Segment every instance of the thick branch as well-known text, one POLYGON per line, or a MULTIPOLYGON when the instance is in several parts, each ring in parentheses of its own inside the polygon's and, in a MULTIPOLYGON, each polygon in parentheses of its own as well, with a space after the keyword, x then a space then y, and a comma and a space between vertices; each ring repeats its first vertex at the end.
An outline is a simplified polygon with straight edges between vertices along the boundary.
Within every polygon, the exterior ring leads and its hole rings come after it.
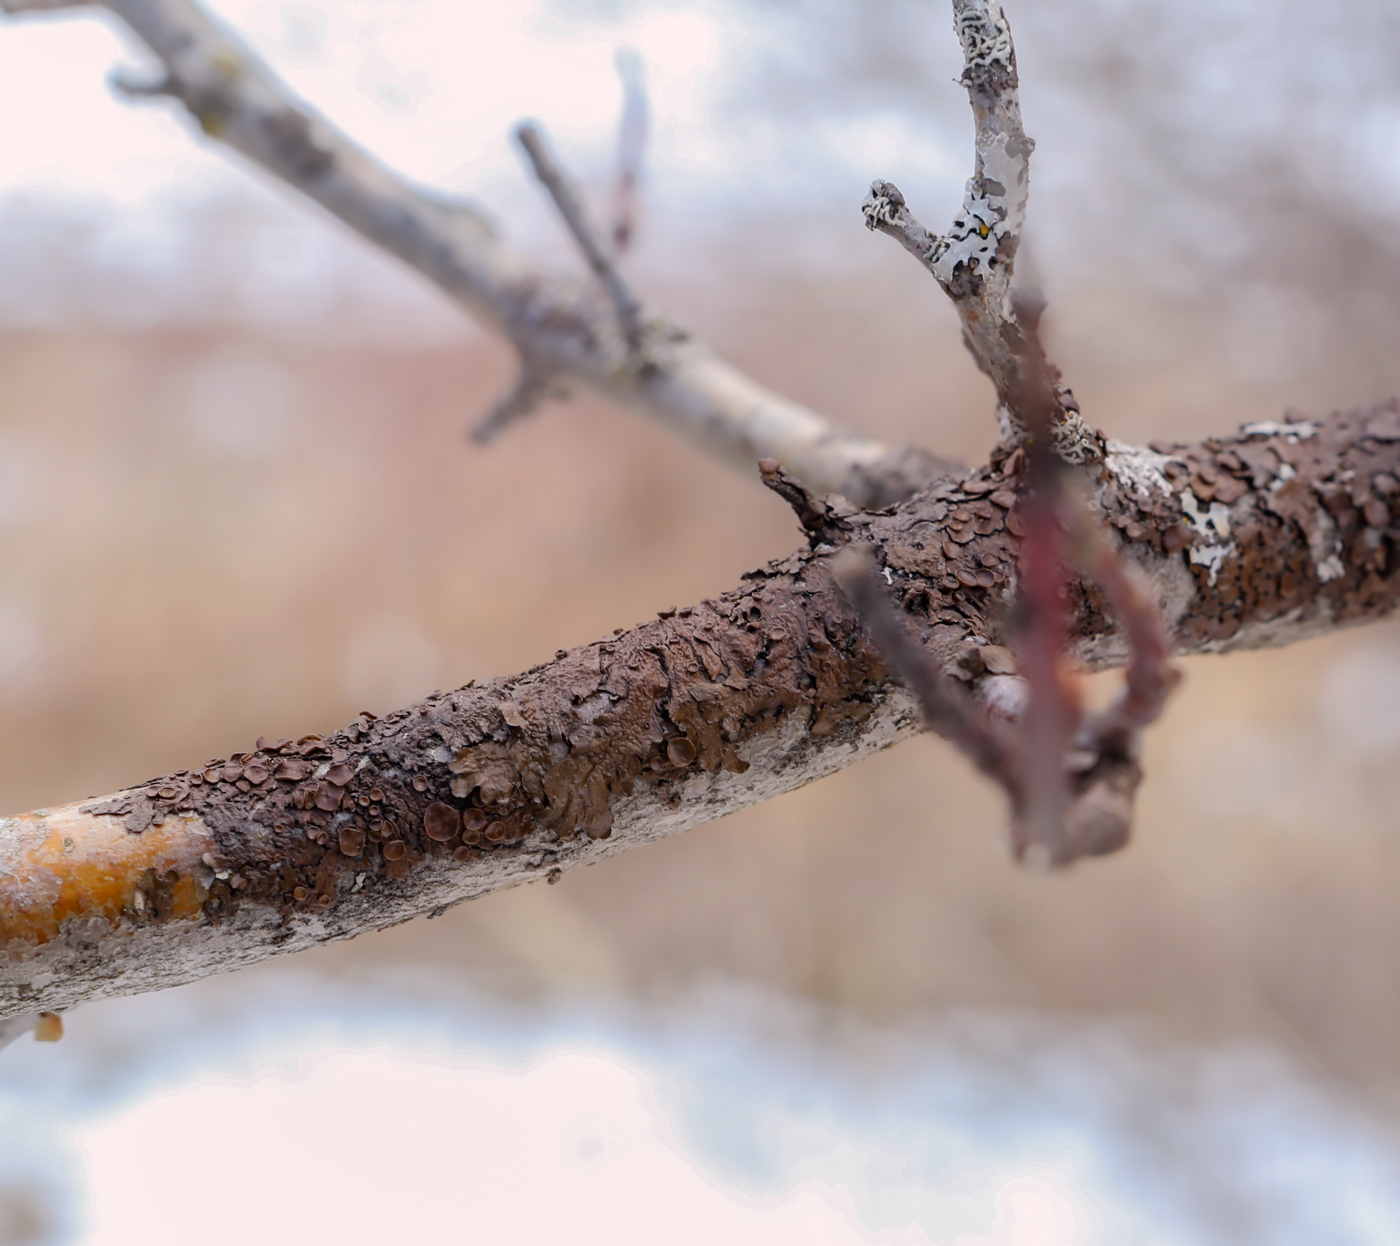
MULTIPOLYGON (((295 98, 247 47, 190 0, 101 0, 102 6, 119 15, 159 59, 166 76, 159 89, 184 104, 205 132, 322 206, 354 230, 415 268, 473 314, 505 335, 545 374, 580 382, 603 396, 652 416, 713 454, 749 472, 759 457, 778 459, 820 492, 840 492, 859 505, 882 506, 900 500, 951 469, 951 464, 921 450, 897 447, 842 430, 808 409, 773 393, 726 363, 681 328, 655 316, 644 319, 638 330, 649 367, 629 368, 627 343, 613 330, 613 309, 586 289, 535 270, 496 237, 477 208, 416 187, 369 155, 295 98)), ((12 13, 70 6, 49 0, 0 0, 0 10, 12 13)))
MULTIPOLYGON (((385 926, 684 830, 816 779, 919 730, 919 712, 831 578, 832 545, 822 543, 746 576, 743 587, 519 675, 437 696, 375 722, 363 718, 332 737, 268 745, 96 801, 0 821, 0 1018, 68 1008, 82 1000, 163 987, 385 926)), ((1387 615, 1400 597, 1400 402, 1316 421, 1248 426, 1234 437, 1150 450, 1111 445, 1103 463, 1086 470, 1100 516, 1118 535, 1124 555, 1149 579, 1177 651, 1201 653, 1280 644, 1387 615)), ((997 462, 881 515, 842 513, 844 542, 868 546, 917 643, 980 704, 1007 717, 1024 705, 1020 681, 1006 670, 1008 614, 1020 535, 1005 462, 997 462)), ((1122 663, 1130 649, 1099 590, 1084 582, 1073 591, 1072 650, 1091 668, 1122 663)))

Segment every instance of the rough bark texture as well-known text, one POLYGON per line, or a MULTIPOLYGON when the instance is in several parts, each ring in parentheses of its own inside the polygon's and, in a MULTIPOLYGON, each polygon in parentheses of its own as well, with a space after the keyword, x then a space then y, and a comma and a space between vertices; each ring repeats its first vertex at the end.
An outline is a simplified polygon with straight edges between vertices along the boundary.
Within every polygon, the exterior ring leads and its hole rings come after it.
MULTIPOLYGON (((794 496, 810 532, 808 548, 748 575, 736 590, 575 651, 522 675, 441 694, 375 722, 362 718, 334 736, 268 745, 99 800, 0 822, 0 1018, 68 1008, 85 999, 162 987, 387 925, 675 833, 808 782, 918 731, 918 715, 829 574, 833 542, 867 544, 924 647, 976 697, 1016 713, 1018 677, 1006 672, 1005 615, 1017 560, 1019 455, 1014 454, 880 514, 794 496)), ((1386 615, 1399 600, 1400 402, 1317 420, 1257 425, 1191 446, 1110 447, 1104 462, 1080 469, 1127 556, 1152 577, 1178 652, 1218 652, 1283 643, 1386 615)), ((1119 663, 1124 645, 1094 588, 1076 585, 1072 644, 1089 667, 1119 663)))

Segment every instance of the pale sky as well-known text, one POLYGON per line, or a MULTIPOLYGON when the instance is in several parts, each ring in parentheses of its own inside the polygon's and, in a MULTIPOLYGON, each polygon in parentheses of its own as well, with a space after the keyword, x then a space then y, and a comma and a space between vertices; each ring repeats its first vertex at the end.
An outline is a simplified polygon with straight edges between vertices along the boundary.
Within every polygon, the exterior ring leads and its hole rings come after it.
MULTIPOLYGON (((622 46, 637 50, 645 63, 651 118, 638 262, 680 264, 730 210, 760 214, 769 204, 806 213, 832 199, 850 207, 853 237, 859 242, 857 207, 871 177, 898 171, 944 187, 949 209, 958 196, 967 156, 908 113, 826 111, 810 128, 736 103, 735 87, 759 74, 774 46, 794 38, 780 13, 760 20, 749 7, 716 1, 639 4, 611 23, 567 18, 539 0, 465 4, 457 0, 318 0, 314 3, 223 0, 214 6, 312 104, 384 161, 424 183, 482 201, 515 244, 566 255, 568 246, 544 199, 525 174, 509 135, 525 116, 541 121, 566 161, 596 195, 609 187, 622 97, 613 57, 622 46)), ((207 141, 169 103, 134 104, 116 96, 106 82, 114 68, 140 69, 144 56, 115 22, 81 9, 73 14, 0 22, 0 318, 43 323, 87 313, 143 322, 198 312, 200 300, 180 292, 193 282, 209 301, 211 259, 198 217, 216 203, 242 204, 243 225, 275 236, 257 243, 220 235, 248 256, 225 263, 224 286, 246 274, 246 300, 284 308, 346 274, 373 288, 375 306, 406 302, 431 319, 409 286, 340 234, 207 141), (269 273, 266 256, 296 256, 269 273)), ((950 75, 956 67, 957 43, 949 30, 941 41, 950 75)))
POLYGON ((1300 1241, 1394 1242, 1400 1227, 1400 1148, 1393 1134, 1275 1058, 1245 1049, 1193 1052, 1102 1022, 967 1013, 910 1021, 906 1030, 865 1028, 795 1002, 719 988, 664 1018, 588 1007, 504 1005, 439 967, 340 980, 269 967, 153 995, 98 1002, 73 1012, 58 1046, 21 1039, 0 1053, 0 1236, 17 1190, 56 1231, 40 1239, 94 1246, 184 1246, 196 1225, 200 1243, 480 1243, 491 1246, 1080 1246, 1261 1246, 1300 1241))
MULTIPOLYGON (((642 6, 629 18, 606 24, 565 21, 534 0, 504 0, 468 5, 456 0, 318 0, 312 3, 224 0, 215 8, 263 53, 294 88, 363 144, 402 171, 441 188, 486 195, 520 175, 508 135, 523 117, 539 118, 573 162, 588 172, 601 172, 611 161, 621 95, 613 58, 620 45, 635 48, 645 61, 653 123, 649 164, 654 180, 736 195, 775 160, 829 176, 868 180, 895 159, 961 178, 964 160, 905 118, 884 114, 826 124, 793 154, 790 129, 754 113, 738 118, 723 111, 725 93, 760 60, 764 45, 785 35, 777 23, 711 0, 680 6, 642 6)), ((221 157, 201 150, 165 106, 134 106, 115 98, 105 81, 114 66, 141 63, 113 24, 82 11, 74 15, 0 23, 0 116, 8 120, 0 150, 0 196, 20 190, 69 193, 132 203, 177 189, 218 189, 237 177, 221 157)))

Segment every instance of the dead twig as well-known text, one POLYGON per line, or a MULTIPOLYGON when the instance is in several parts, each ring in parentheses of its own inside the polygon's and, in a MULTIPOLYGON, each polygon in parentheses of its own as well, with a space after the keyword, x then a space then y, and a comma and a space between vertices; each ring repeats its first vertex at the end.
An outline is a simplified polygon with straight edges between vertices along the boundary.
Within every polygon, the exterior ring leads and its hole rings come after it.
POLYGON ((625 93, 618 137, 618 165, 614 199, 614 217, 611 237, 614 253, 619 256, 627 251, 635 238, 638 216, 640 183, 649 129, 649 112, 646 93, 644 63, 638 53, 631 49, 619 49, 614 60, 625 93))
POLYGON ((960 311, 966 344, 997 390, 999 420, 1006 443, 1021 448, 1019 584, 1011 615, 1016 651, 1030 695, 1018 722, 1004 731, 959 703, 949 681, 907 636, 873 578, 848 566, 840 581, 895 669, 919 698, 928 725, 951 738, 1008 792, 1012 806, 1012 841, 1017 857, 1055 867, 1123 846, 1129 834, 1133 798, 1143 775, 1137 760, 1141 731, 1158 716, 1177 675, 1171 667, 1165 627, 1147 588, 1112 546, 1069 480, 1069 466, 1103 458, 1106 443, 1082 421, 1072 395, 1045 355, 1038 336, 1043 299, 1013 295, 1011 281, 1026 210, 1032 143, 1021 125, 1015 52, 1009 26, 997 0, 953 0, 955 23, 964 50, 963 84, 968 90, 976 124, 976 160, 961 212, 947 235, 935 235, 920 223, 895 185, 877 180, 863 207, 867 226, 893 236, 932 273, 960 311), (1086 718, 1078 684, 1067 663, 1069 632, 1066 601, 1071 567, 1100 583, 1125 632, 1131 651, 1123 693, 1109 710, 1086 718))
POLYGON ((598 232, 589 215, 581 191, 550 149, 539 126, 533 122, 525 122, 517 127, 516 138, 529 160, 536 177, 549 193, 580 251, 611 299, 624 338, 631 354, 639 353, 642 343, 642 307, 621 276, 602 243, 598 232))
POLYGON ((533 413, 540 404, 550 399, 567 397, 567 390, 562 386, 556 373, 524 353, 516 383, 491 409, 471 431, 471 439, 479 445, 486 445, 511 425, 533 413))
MULTIPOLYGON (((862 208, 867 228, 893 236, 930 271, 957 307, 968 349, 995 386, 1002 439, 1010 446, 1020 445, 1028 434, 1014 412, 1021 385, 1022 338, 1010 297, 1015 258, 1021 239, 1028 197, 1030 157, 1035 144, 1024 132, 1020 110, 1018 73, 1010 26, 997 0, 953 0, 955 26, 964 50, 963 86, 967 89, 975 120, 975 163, 961 209, 947 235, 936 235, 917 220, 899 189, 891 181, 875 180, 862 208)), ((1102 436, 1083 422, 1072 394, 1062 387, 1056 389, 1055 441, 1061 456, 1070 462, 1098 461, 1105 454, 1102 436)))

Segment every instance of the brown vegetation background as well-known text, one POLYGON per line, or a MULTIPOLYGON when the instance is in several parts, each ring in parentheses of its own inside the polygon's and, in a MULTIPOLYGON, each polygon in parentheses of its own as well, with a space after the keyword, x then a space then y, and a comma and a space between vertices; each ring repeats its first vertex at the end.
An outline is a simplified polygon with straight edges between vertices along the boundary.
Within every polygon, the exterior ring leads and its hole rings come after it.
MULTIPOLYGON (((250 745, 252 738, 335 728, 365 707, 380 712, 436 688, 525 667, 660 609, 716 592, 799 541, 791 515, 772 495, 634 417, 587 401, 550 408, 485 452, 464 444, 463 429, 510 377, 507 351, 478 337, 434 349, 378 349, 361 341, 296 346, 256 330, 11 331, 0 337, 0 422, 8 474, 0 549, 0 654, 10 670, 0 708, 0 802, 12 810, 84 797, 250 745)), ((429 962, 473 969, 490 988, 513 993, 597 992, 665 1001, 727 976, 841 1005, 881 1021, 948 1005, 1135 1015, 1182 1037, 1282 1042, 1328 1071, 1388 1088, 1400 1074, 1400 906, 1396 906, 1400 627, 1388 625, 1280 651, 1189 661, 1187 684, 1148 746, 1148 780, 1136 840, 1125 854, 1049 878, 1014 868, 1001 847, 1002 804, 943 743, 919 740, 766 806, 564 879, 485 898, 441 917, 303 956, 304 966, 332 974, 373 963, 429 962)), ((773 273, 738 306, 674 284, 660 298, 762 378, 853 424, 975 457, 990 441, 989 399, 937 302, 921 297, 898 264, 877 259, 859 279, 773 273)), ((1136 373, 1101 352, 1098 293, 1059 306, 1060 352, 1090 414, 1123 438, 1194 434, 1276 414, 1286 400, 1321 406, 1381 395, 1380 377, 1304 376, 1280 385, 1238 380, 1209 340, 1178 334, 1166 365, 1136 373)))

